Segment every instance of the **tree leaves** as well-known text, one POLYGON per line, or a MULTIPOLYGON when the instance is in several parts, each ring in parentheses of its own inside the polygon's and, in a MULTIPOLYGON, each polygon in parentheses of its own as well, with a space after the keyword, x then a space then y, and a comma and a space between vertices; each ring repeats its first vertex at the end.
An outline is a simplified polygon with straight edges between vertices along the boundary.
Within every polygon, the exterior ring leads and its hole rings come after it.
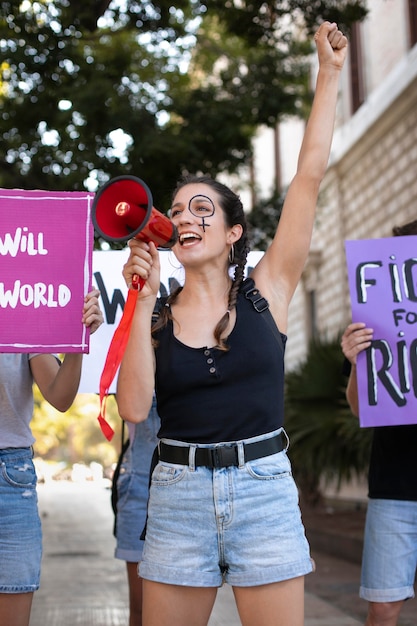
POLYGON ((112 177, 123 174, 135 174, 144 179, 153 191, 157 207, 167 207, 176 180, 185 171, 201 171, 216 175, 220 172, 236 173, 251 160, 251 140, 258 125, 274 126, 286 114, 305 114, 310 100, 309 57, 312 47, 307 32, 330 12, 346 21, 363 18, 362 3, 352 0, 337 4, 332 0, 317 2, 247 2, 184 0, 176 1, 127 0, 123 2, 100 0, 92 2, 57 0, 42 2, 23 0, 19 3, 1 1, 0 36, 3 61, 0 67, 0 129, 4 148, 0 161, 0 186, 9 187, 72 190, 87 188, 93 190, 112 177), (113 136, 125 137, 127 142, 114 147, 113 136))

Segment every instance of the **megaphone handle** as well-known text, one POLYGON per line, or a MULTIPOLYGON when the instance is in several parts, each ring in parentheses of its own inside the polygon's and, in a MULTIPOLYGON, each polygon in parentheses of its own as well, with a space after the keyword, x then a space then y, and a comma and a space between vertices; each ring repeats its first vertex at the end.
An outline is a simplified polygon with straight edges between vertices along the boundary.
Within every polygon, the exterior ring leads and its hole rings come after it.
POLYGON ((134 274, 132 278, 132 289, 139 290, 141 290, 143 287, 146 281, 142 278, 141 278, 136 274, 134 274))

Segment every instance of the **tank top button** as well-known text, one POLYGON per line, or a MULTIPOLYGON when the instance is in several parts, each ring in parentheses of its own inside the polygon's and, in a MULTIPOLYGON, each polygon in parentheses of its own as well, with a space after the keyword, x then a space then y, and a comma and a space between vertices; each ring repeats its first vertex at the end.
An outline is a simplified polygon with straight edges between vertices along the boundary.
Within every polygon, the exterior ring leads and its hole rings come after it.
POLYGON ((207 361, 208 364, 212 364, 214 360, 212 359, 214 358, 208 358, 207 361))
POLYGON ((210 373, 213 374, 216 372, 216 368, 215 367, 211 367, 209 370, 210 373))

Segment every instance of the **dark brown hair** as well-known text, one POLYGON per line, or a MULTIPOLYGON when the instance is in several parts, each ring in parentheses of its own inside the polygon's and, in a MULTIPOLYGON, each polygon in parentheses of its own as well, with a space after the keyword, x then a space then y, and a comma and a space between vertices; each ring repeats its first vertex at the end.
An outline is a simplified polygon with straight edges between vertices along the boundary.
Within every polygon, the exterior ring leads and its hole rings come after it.
POLYGON ((408 223, 401 226, 397 226, 393 227, 392 232, 393 236, 399 236, 416 235, 417 233, 417 220, 408 223))
MULTIPOLYGON (((234 243, 234 257, 230 265, 235 265, 234 277, 228 298, 228 310, 218 322, 214 331, 214 336, 220 349, 228 351, 228 347, 221 337, 229 321, 229 313, 236 305, 238 291, 244 277, 244 270, 249 250, 247 224, 241 200, 230 188, 208 176, 201 176, 187 175, 180 179, 173 193, 173 199, 180 189, 189 184, 205 184, 215 191, 219 198, 219 203, 224 215, 226 225, 230 228, 237 224, 242 226, 242 235, 239 240, 234 243)), ((171 293, 161 311, 158 319, 151 329, 153 333, 165 326, 172 317, 169 305, 174 303, 182 288, 179 287, 171 293)))

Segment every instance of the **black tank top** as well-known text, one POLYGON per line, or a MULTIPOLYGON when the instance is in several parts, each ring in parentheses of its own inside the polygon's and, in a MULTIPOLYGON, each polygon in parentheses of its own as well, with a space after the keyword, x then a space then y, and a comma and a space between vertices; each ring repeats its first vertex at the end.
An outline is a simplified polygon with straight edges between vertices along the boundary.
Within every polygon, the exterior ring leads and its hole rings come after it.
MULTIPOLYGON (((379 499, 417 501, 417 465, 415 460, 417 445, 417 424, 389 426, 373 427, 372 443, 368 474, 368 498, 379 499)), ((349 360, 344 358, 343 371, 346 376, 350 375, 351 367, 349 360)))
POLYGON ((158 343, 156 350, 156 391, 158 412, 161 419, 161 426, 158 436, 192 443, 214 443, 240 440, 273 431, 283 425, 284 351, 286 336, 279 332, 268 309, 261 313, 256 310, 251 300, 246 297, 241 289, 237 297, 235 326, 227 340, 229 351, 222 351, 217 348, 190 348, 174 338, 172 321, 154 336, 158 343))
POLYGON ((402 425, 400 426, 389 426, 375 427, 373 435, 372 448, 369 469, 369 498, 417 501, 417 467, 416 460, 417 438, 417 425, 402 425))

